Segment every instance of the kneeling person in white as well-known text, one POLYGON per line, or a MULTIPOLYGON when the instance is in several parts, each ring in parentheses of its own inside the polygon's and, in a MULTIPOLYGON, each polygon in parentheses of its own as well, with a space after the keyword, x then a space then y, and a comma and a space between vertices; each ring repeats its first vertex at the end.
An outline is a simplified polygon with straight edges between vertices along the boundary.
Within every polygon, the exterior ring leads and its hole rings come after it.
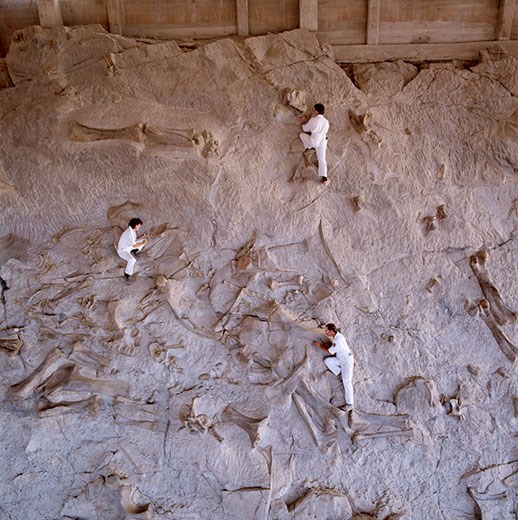
POLYGON ((334 355, 323 359, 326 365, 337 377, 341 372, 345 396, 345 408, 354 408, 353 384, 352 383, 353 378, 354 358, 352 353, 346 341, 344 336, 340 333, 338 328, 333 323, 328 323, 324 328, 324 334, 333 340, 331 345, 316 341, 313 344, 334 355))
POLYGON ((118 255, 127 262, 124 274, 128 283, 132 283, 130 278, 133 273, 134 267, 137 261, 134 255, 139 253, 147 243, 147 235, 143 234, 140 238, 137 239, 137 231, 139 231, 142 225, 142 221, 137 218, 132 218, 127 229, 122 234, 119 240, 117 250, 118 255))
POLYGON ((318 164, 318 174, 323 182, 327 182, 327 164, 326 160, 327 138, 327 133, 329 129, 329 121, 324 117, 325 109, 324 105, 318 103, 314 105, 313 116, 306 124, 306 117, 302 115, 301 119, 303 132, 299 134, 299 136, 306 149, 314 148, 317 156, 318 164))

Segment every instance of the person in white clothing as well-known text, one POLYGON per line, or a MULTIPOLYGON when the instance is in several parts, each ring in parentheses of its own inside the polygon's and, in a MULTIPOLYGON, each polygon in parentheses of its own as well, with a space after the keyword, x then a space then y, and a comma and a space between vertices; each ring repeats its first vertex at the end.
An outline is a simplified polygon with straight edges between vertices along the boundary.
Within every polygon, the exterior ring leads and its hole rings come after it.
POLYGON ((303 132, 298 134, 306 150, 314 147, 318 162, 318 174, 322 182, 328 181, 327 174, 326 149, 327 149, 327 135, 329 128, 329 121, 324 117, 325 109, 323 104, 318 103, 314 105, 313 116, 306 123, 306 116, 301 117, 302 128, 303 132))
POLYGON ((136 257, 147 243, 147 234, 144 234, 137 238, 137 233, 142 226, 142 221, 138 218, 132 218, 127 229, 122 234, 119 240, 117 250, 118 255, 127 262, 124 275, 128 284, 132 283, 131 277, 133 274, 134 267, 137 261, 136 257))
POLYGON ((315 341, 314 345, 333 355, 323 359, 326 365, 336 377, 341 373, 345 396, 345 404, 343 408, 347 410, 354 408, 354 403, 353 386, 352 382, 353 378, 354 358, 352 353, 344 337, 334 323, 329 323, 323 327, 325 335, 331 339, 332 344, 315 341))

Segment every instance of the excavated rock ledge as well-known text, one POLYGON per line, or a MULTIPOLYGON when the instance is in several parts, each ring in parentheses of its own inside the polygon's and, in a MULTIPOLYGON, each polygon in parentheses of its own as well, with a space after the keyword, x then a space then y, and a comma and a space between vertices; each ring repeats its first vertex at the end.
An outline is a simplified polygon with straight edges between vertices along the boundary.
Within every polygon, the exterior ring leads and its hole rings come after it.
POLYGON ((0 330, 2 461, 0 517, 10 519, 302 519, 513 519, 516 511, 516 397, 517 315, 518 138, 517 63, 512 57, 483 53, 480 62, 466 69, 449 62, 418 67, 401 61, 352 67, 353 83, 313 34, 299 30, 276 35, 219 40, 194 49, 115 36, 96 26, 44 29, 32 27, 16 32, 7 58, 0 63, 0 330), (342 412, 343 387, 326 368, 312 341, 321 337, 320 324, 331 321, 340 325, 355 355, 354 385, 357 410, 342 412), (331 125, 328 152, 330 184, 319 184, 313 159, 304 161, 297 118, 321 101, 331 125), (137 281, 127 287, 114 244, 132 216, 142 217, 151 242, 139 258, 137 281))

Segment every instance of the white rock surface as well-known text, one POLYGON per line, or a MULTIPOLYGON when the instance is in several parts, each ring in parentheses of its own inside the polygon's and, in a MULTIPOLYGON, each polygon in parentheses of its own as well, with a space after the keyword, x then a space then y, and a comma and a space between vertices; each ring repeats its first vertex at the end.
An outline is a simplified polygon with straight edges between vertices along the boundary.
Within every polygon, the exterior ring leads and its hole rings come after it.
POLYGON ((44 30, 35 26, 15 34, 0 83, 0 291, 0 334, 2 463, 0 517, 10 519, 350 519, 513 519, 516 513, 516 349, 518 188, 517 63, 512 57, 484 55, 477 66, 447 63, 416 66, 400 62, 353 67, 353 82, 312 34, 302 31, 242 39, 226 39, 188 50, 174 42, 154 44, 111 35, 96 26, 44 30), (357 410, 348 415, 334 406, 344 403, 341 383, 325 370, 322 353, 311 345, 321 334, 317 326, 329 320, 341 325, 356 358, 354 381, 357 410), (305 166, 299 139, 298 109, 323 101, 331 124, 328 154, 330 184, 319 184, 314 166, 305 166), (113 245, 132 216, 140 216, 151 238, 138 263, 138 280, 128 288, 123 282, 121 262, 113 245))

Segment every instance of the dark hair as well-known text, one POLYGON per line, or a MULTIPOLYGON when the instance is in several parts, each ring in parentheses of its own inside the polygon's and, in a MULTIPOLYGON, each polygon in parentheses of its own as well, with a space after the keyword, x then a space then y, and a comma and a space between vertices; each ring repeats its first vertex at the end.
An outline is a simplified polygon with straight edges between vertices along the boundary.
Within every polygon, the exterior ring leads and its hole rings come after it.
POLYGON ((333 323, 329 323, 324 326, 330 331, 336 333, 340 332, 339 331, 338 327, 334 324, 333 323))
POLYGON ((325 107, 323 104, 319 103, 318 103, 314 105, 314 109, 320 114, 323 115, 325 112, 325 107))
POLYGON ((137 218, 132 218, 129 222, 129 227, 133 228, 133 229, 138 225, 143 223, 141 219, 137 218))

